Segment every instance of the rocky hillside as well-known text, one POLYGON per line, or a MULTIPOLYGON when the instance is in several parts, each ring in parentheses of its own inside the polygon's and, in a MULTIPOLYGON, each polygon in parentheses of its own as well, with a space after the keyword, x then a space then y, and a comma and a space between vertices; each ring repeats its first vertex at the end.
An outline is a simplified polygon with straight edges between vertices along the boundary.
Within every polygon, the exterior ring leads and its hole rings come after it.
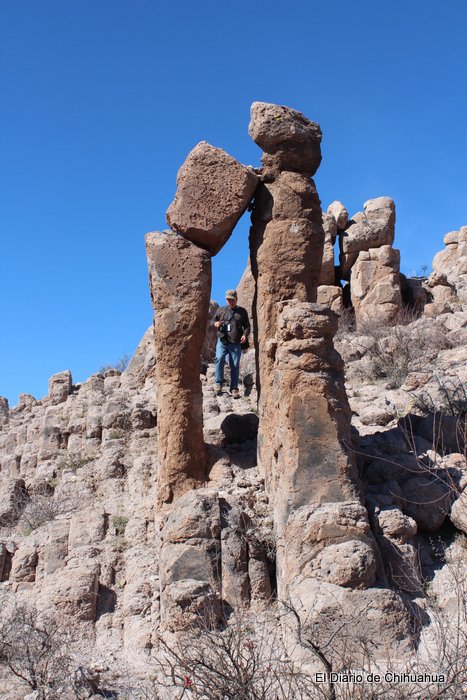
POLYGON ((467 392, 467 226, 446 235, 428 278, 406 279, 399 271, 400 254, 395 248, 395 204, 388 196, 370 200, 351 218, 342 203, 333 201, 324 214, 312 177, 320 163, 321 128, 293 109, 254 102, 249 134, 263 150, 262 169, 247 168, 203 141, 190 154, 178 174, 178 191, 168 211, 169 231, 148 233, 146 244, 155 317, 125 372, 110 369, 76 385, 68 370, 50 377, 48 395, 40 400, 24 393, 13 409, 0 397, 0 696, 6 700, 68 698, 461 698, 466 681, 467 493, 466 432, 467 392), (252 316, 254 344, 242 357, 240 399, 214 392, 214 302, 210 303, 211 257, 221 249, 247 205, 252 209, 249 264, 239 285, 239 301, 252 316), (381 675, 381 681, 350 684, 324 674, 349 671, 381 675), (339 266, 334 265, 334 247, 339 247, 339 266))

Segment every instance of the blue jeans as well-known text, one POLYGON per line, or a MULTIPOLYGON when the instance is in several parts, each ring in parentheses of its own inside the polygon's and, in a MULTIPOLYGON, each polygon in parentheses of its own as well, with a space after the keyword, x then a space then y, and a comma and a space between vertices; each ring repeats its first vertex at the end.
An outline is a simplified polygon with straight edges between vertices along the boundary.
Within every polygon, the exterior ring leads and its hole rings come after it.
POLYGON ((227 355, 229 356, 230 372, 230 390, 238 389, 239 370, 241 354, 241 348, 240 344, 232 343, 224 343, 218 338, 216 349, 216 358, 215 381, 218 384, 223 384, 224 380, 224 366, 227 355))

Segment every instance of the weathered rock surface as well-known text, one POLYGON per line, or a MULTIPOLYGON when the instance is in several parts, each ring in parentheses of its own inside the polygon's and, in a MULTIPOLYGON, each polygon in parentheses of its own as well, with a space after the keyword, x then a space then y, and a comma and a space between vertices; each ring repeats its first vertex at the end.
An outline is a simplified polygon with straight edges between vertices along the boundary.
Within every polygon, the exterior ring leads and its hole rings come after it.
POLYGON ((342 279, 348 280, 353 266, 358 257, 359 253, 383 246, 390 245, 394 242, 395 210, 394 201, 388 197, 381 197, 364 202, 364 212, 359 212, 350 219, 344 232, 340 234, 340 270, 342 279))
POLYGON ((309 120, 301 113, 288 107, 274 104, 259 102, 253 102, 251 109, 251 119, 249 127, 249 133, 252 139, 265 151, 262 160, 265 170, 269 172, 292 171, 306 174, 312 176, 318 168, 321 161, 321 151, 320 146, 322 135, 318 124, 309 120))
POLYGON ((49 389, 48 394, 51 404, 59 404, 66 400, 71 391, 72 385, 72 378, 70 370, 66 370, 66 371, 55 374, 49 379, 49 389))
POLYGON ((177 181, 177 191, 174 199, 167 212, 167 222, 172 229, 191 241, 204 248, 214 255, 220 250, 229 238, 238 220, 244 212, 252 198, 258 182, 258 177, 252 170, 242 165, 224 151, 205 142, 200 142, 190 153, 178 172, 177 181))
POLYGON ((349 217, 348 213, 342 202, 336 200, 329 205, 327 210, 327 214, 333 217, 335 221, 336 225, 336 230, 339 232, 343 232, 347 225, 349 217))
POLYGON ((333 311, 340 316, 343 311, 343 297, 342 288, 334 285, 319 285, 317 291, 317 303, 331 309, 333 311))
POLYGON ((323 250, 322 267, 318 283, 320 285, 335 285, 334 249, 334 245, 337 235, 337 227, 334 217, 328 214, 323 214, 324 245, 323 250))
POLYGON ((449 285, 453 287, 455 291, 458 303, 463 304, 467 304, 467 226, 463 226, 457 231, 449 233, 444 237, 445 249, 436 254, 433 261, 433 266, 435 273, 444 274, 449 285))
POLYGON ((202 397, 200 377, 200 361, 208 315, 211 283, 211 258, 209 253, 174 233, 162 233, 157 232, 146 235, 146 242, 151 294, 154 311, 155 371, 158 395, 157 421, 159 452, 159 501, 167 502, 195 487, 200 486, 206 479, 206 456, 203 436, 202 397))
POLYGON ((360 252, 352 269, 351 296, 356 318, 357 326, 363 326, 365 322, 372 321, 387 325, 392 323, 397 317, 402 307, 402 301, 399 276, 400 258, 399 252, 387 244, 364 252, 360 252))

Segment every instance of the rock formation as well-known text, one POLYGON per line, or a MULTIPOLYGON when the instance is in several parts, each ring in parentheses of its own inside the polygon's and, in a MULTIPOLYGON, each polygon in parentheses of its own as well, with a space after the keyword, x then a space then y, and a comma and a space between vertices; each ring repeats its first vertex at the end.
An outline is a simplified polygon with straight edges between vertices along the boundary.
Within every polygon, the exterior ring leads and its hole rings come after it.
MULTIPOLYGON (((181 230, 149 233, 146 240, 155 325, 145 334, 125 372, 109 369, 77 384, 68 370, 52 376, 43 399, 22 393, 16 407, 0 396, 0 629, 5 630, 9 610, 27 609, 71 633, 67 656, 76 661, 71 688, 52 678, 54 696, 76 697, 76 677, 87 679, 79 697, 159 692, 149 668, 162 669, 160 656, 181 638, 201 648, 210 628, 224 641, 232 622, 248 620, 238 640, 243 655, 259 648, 254 637, 273 642, 284 662, 304 674, 332 667, 382 671, 390 654, 391 671, 444 672, 453 698, 463 694, 458 669, 465 667, 464 541, 456 532, 467 532, 467 464, 465 456, 465 387, 467 380, 467 306, 463 300, 465 229, 447 236, 425 290, 420 279, 404 281, 404 299, 421 308, 429 296, 425 313, 405 326, 357 327, 364 316, 391 323, 393 309, 398 306, 398 252, 391 248, 391 205, 376 199, 366 203, 365 213, 348 222, 344 205, 334 201, 323 218, 312 176, 320 162, 320 128, 293 109, 255 102, 249 131, 265 151, 252 217, 251 266, 240 285, 241 301, 255 315, 255 345, 241 361, 242 397, 218 396, 213 388, 212 329, 208 332, 211 254, 230 233, 218 204, 219 163, 226 163, 221 179, 231 213, 229 228, 245 208, 244 167, 204 143, 192 167, 183 167, 174 211, 181 230), (321 284, 324 260, 328 275, 336 231, 343 244, 349 230, 353 242, 346 252, 357 326, 346 328, 342 305, 339 269, 334 284, 321 284)), ((3 661, 0 653, 0 695, 16 700, 31 697, 28 689, 3 661)), ((166 688, 180 681, 169 675, 160 679, 166 688)), ((31 635, 20 635, 21 651, 31 635)))
POLYGON ((200 486, 207 479, 202 413, 202 396, 200 376, 200 361, 208 315, 211 281, 211 254, 173 232, 155 232, 147 235, 146 244, 151 294, 154 311, 155 372, 158 395, 159 501, 169 502, 189 490, 200 486))
MULTIPOLYGON (((459 231, 449 232, 444 238, 445 250, 436 254, 433 261, 434 272, 441 276, 445 276, 437 283, 446 289, 448 285, 455 294, 449 294, 449 299, 442 299, 443 302, 463 304, 467 304, 467 226, 462 226, 459 231)), ((431 286, 437 288, 436 283, 433 279, 431 286)), ((435 291, 435 301, 438 301, 437 295, 435 291)))
MULTIPOLYGON (((318 591, 329 585, 328 606, 334 596, 336 618, 352 605, 351 600, 339 587, 369 589, 377 579, 377 553, 365 510, 360 502, 354 458, 351 451, 350 412, 345 392, 342 360, 334 349, 332 340, 337 328, 337 317, 329 308, 315 303, 321 268, 324 234, 319 200, 311 177, 318 162, 320 132, 317 125, 306 127, 306 118, 292 111, 286 115, 282 107, 277 113, 287 149, 281 150, 280 142, 274 141, 274 160, 267 152, 263 157, 263 182, 257 191, 250 235, 251 265, 256 284, 254 315, 257 325, 257 354, 259 401, 258 460, 274 510, 274 521, 278 547, 277 572, 279 598, 291 603, 304 621, 323 632, 323 622, 316 614, 318 591), (327 529, 324 524, 311 529, 304 538, 302 534, 314 517, 318 522, 341 521, 341 527, 327 529), (330 564, 340 550, 346 562, 338 572, 330 564), (307 168, 307 154, 316 156, 307 168), (304 134, 314 143, 307 145, 304 134), (356 513, 351 519, 346 510, 356 513)), ((274 122, 276 108, 272 105, 253 106, 250 132, 260 145, 273 150, 264 135, 268 125, 274 122)), ((390 592, 374 594, 362 593, 362 611, 380 596, 391 601, 375 605, 391 605, 399 614, 406 638, 409 632, 408 618, 402 602, 390 592)), ((334 219, 329 215, 330 231, 337 229, 334 219)), ((368 624, 369 618, 363 613, 359 624, 368 624)), ((381 635, 381 625, 374 628, 376 636, 381 635)))
POLYGON ((339 235, 340 247, 340 270, 341 278, 346 280, 350 279, 350 271, 360 252, 365 251, 385 245, 392 245, 394 238, 395 216, 395 208, 393 200, 388 197, 381 197, 364 202, 364 211, 356 214, 349 220, 345 230, 339 235))
POLYGON ((402 308, 402 302, 399 273, 400 261, 399 251, 394 249, 389 245, 385 245, 378 248, 372 248, 367 251, 360 252, 352 268, 351 287, 351 296, 358 328, 370 321, 388 325, 395 321, 402 308))
POLYGON ((224 151, 205 142, 200 142, 190 153, 178 172, 177 181, 177 191, 174 199, 167 212, 167 222, 172 229, 198 245, 205 248, 213 255, 219 252, 230 236, 235 225, 245 210, 253 195, 259 179, 252 170, 242 165, 224 151))

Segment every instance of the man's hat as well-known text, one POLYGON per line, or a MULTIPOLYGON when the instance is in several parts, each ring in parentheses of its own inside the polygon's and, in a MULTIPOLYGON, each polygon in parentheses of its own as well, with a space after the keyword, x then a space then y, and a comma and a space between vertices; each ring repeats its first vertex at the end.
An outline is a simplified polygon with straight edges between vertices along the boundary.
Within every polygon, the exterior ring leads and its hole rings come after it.
POLYGON ((232 289, 230 289, 225 292, 225 297, 226 299, 230 299, 237 300, 237 294, 236 290, 232 289))

